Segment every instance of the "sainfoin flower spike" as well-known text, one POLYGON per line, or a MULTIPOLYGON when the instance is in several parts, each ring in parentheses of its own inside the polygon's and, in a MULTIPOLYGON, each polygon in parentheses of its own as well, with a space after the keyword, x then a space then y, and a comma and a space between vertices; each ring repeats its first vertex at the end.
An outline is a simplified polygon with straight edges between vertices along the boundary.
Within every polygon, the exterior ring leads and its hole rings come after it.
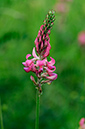
POLYGON ((35 47, 33 49, 32 54, 33 58, 31 59, 28 58, 32 55, 31 54, 27 54, 26 57, 26 61, 21 63, 25 66, 24 69, 27 73, 31 71, 35 73, 37 77, 37 81, 36 82, 33 76, 30 77, 30 78, 33 82, 40 93, 42 92, 42 84, 46 83, 50 84, 52 81, 57 79, 57 74, 53 72, 57 69, 56 68, 55 65, 54 67, 55 61, 51 56, 50 59, 52 60, 48 61, 47 58, 48 56, 51 48, 49 34, 50 36, 50 32, 55 20, 55 12, 52 10, 50 10, 46 16, 45 21, 44 19, 43 26, 42 24, 38 33, 37 37, 34 42, 35 43, 35 47))

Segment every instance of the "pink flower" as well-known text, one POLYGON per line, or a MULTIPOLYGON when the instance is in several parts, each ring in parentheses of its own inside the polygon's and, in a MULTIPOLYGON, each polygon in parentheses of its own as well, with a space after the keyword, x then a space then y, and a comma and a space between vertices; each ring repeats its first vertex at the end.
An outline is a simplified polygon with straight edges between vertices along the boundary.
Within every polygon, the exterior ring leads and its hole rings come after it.
POLYGON ((34 58, 29 60, 28 59, 31 55, 31 54, 27 54, 26 57, 27 60, 24 62, 21 63, 25 66, 24 69, 26 72, 30 72, 31 71, 37 74, 36 64, 35 66, 34 62, 40 58, 36 55, 35 48, 33 48, 32 56, 33 55, 34 58))
POLYGON ((54 67, 55 61, 51 56, 50 59, 51 57, 51 61, 47 61, 47 58, 46 58, 49 54, 49 52, 51 48, 51 46, 49 42, 50 40, 49 36, 50 32, 51 27, 52 28, 54 20, 55 20, 54 17, 55 17, 54 15, 54 11, 49 11, 49 13, 47 15, 47 19, 44 20, 44 24, 42 25, 41 26, 36 39, 35 40, 36 51, 34 46, 32 53, 33 58, 29 59, 30 56, 31 58, 31 54, 27 54, 26 57, 26 61, 21 63, 25 66, 24 69, 27 73, 31 71, 35 73, 37 77, 37 83, 32 75, 31 77, 30 75, 30 78, 36 86, 40 93, 41 93, 42 89, 41 90, 41 85, 44 83, 51 83, 52 81, 57 79, 57 74, 53 72, 57 69, 56 68, 55 65, 54 67), (37 51, 37 55, 36 53, 37 51))
POLYGON ((85 118, 81 118, 80 122, 79 123, 80 126, 84 126, 83 125, 85 121, 85 118))
POLYGON ((68 8, 65 2, 58 2, 55 6, 56 11, 59 13, 64 13, 68 12, 68 8))
POLYGON ((81 118, 80 123, 79 121, 80 129, 85 129, 85 118, 81 118))
POLYGON ((81 31, 78 35, 78 40, 81 45, 85 45, 85 31, 81 31))

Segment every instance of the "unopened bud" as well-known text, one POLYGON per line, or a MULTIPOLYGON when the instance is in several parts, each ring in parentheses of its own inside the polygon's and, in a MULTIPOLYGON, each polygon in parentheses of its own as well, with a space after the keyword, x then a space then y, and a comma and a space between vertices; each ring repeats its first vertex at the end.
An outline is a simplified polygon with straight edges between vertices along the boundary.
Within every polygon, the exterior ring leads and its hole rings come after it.
POLYGON ((33 82, 36 86, 37 84, 33 76, 31 74, 30 78, 33 82))

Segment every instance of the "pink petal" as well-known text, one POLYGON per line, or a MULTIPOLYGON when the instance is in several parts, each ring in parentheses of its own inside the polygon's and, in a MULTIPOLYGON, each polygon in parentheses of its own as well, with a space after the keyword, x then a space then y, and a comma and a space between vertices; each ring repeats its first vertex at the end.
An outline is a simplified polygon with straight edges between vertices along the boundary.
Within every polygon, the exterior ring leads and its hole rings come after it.
POLYGON ((46 71, 44 74, 43 72, 41 76, 43 77, 46 77, 48 74, 46 71))
POLYGON ((44 58, 48 56, 49 54, 49 47, 47 47, 45 51, 45 54, 43 56, 44 58))
POLYGON ((34 78, 31 74, 30 78, 33 82, 34 78))
POLYGON ((45 27, 45 30, 47 30, 47 27, 45 27))
POLYGON ((41 43, 41 51, 43 48, 43 40, 41 43))
POLYGON ((38 48, 39 43, 37 41, 36 46, 37 53, 39 50, 39 46, 38 48))
POLYGON ((39 29, 38 36, 38 38, 41 34, 41 31, 39 29))
POLYGON ((41 25, 40 30, 41 32, 43 29, 43 25, 41 25))
POLYGON ((31 56, 31 54, 27 54, 26 57, 26 59, 29 59, 27 58, 31 56))
POLYGON ((50 50, 48 46, 47 47, 44 51, 43 53, 44 53, 43 57, 45 58, 46 57, 49 55, 49 50, 50 50))
POLYGON ((39 42, 43 41, 42 40, 42 37, 40 35, 39 37, 39 42))
POLYGON ((45 38, 45 43, 44 43, 46 47, 48 44, 48 42, 45 38))
POLYGON ((50 40, 49 36, 47 39, 48 43, 50 40))
POLYGON ((52 76, 56 75, 54 74, 56 73, 50 73, 47 75, 52 76))
POLYGON ((47 62, 47 66, 50 70, 55 69, 57 68, 54 66, 48 65, 48 64, 47 62))
POLYGON ((50 70, 50 69, 46 67, 47 68, 45 68, 48 73, 53 73, 56 69, 56 67, 54 67, 54 70, 50 70))
POLYGON ((51 46, 48 40, 48 45, 49 51, 51 48, 51 46))
POLYGON ((32 63, 30 67, 31 67, 31 72, 32 70, 35 74, 37 71, 37 70, 34 63, 32 63))
POLYGON ((82 118, 79 123, 80 126, 84 126, 83 125, 85 121, 85 119, 83 118, 82 118))
POLYGON ((25 64, 26 62, 26 66, 28 66, 29 67, 32 62, 33 64, 33 59, 29 59, 31 60, 26 60, 25 64))
POLYGON ((52 81, 57 79, 57 74, 55 74, 51 76, 47 76, 46 79, 50 79, 48 80, 52 81))
POLYGON ((44 62, 47 62, 47 58, 43 59, 46 61, 44 62))
POLYGON ((46 34, 46 38, 49 38, 49 36, 50 35, 46 34))
POLYGON ((30 72, 32 70, 28 67, 24 67, 24 69, 26 72, 30 72))
POLYGON ((43 36, 43 41, 45 38, 45 33, 43 36))
POLYGON ((51 57, 50 56, 51 60, 51 61, 48 62, 48 65, 52 65, 51 66, 55 64, 55 60, 51 57))
POLYGON ((40 66, 38 67, 43 66, 46 64, 46 60, 45 59, 43 60, 37 60, 36 65, 36 66, 40 66))
POLYGON ((38 59, 40 58, 36 55, 35 48, 34 46, 32 53, 32 54, 34 58, 38 58, 38 59))
POLYGON ((45 38, 45 46, 48 47, 49 51, 51 48, 51 44, 50 46, 49 40, 48 42, 45 38))
POLYGON ((50 34, 50 28, 48 31, 48 34, 50 34))
POLYGON ((22 63, 25 67, 26 65, 27 67, 26 62, 23 62, 22 63))
POLYGON ((44 30, 42 30, 42 36, 44 34, 44 30))
POLYGON ((35 42, 35 46, 38 41, 38 38, 36 38, 34 42, 35 42))

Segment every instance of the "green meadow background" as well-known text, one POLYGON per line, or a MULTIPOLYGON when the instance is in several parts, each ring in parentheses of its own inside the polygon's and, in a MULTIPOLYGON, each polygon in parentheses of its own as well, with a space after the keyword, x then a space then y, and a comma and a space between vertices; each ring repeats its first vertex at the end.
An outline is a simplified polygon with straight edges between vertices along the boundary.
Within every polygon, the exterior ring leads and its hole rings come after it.
MULTIPOLYGON (((23 69, 22 62, 26 60, 25 56, 29 53, 31 54, 32 50, 35 45, 34 42, 37 35, 40 27, 43 23, 43 21, 47 13, 51 9, 56 9, 56 4, 59 2, 55 0, 0 0, 0 94, 1 104, 0 108, 2 111, 4 129, 35 129, 35 115, 36 101, 35 97, 36 95, 36 91, 35 87, 30 79, 30 75, 36 76, 32 73, 26 73, 23 69)), ((43 91, 40 102, 40 114, 39 129, 78 129, 79 125, 79 120, 83 117, 85 117, 85 46, 81 46, 78 41, 78 35, 80 31, 85 30, 85 0, 74 0, 71 2, 65 2, 68 9, 67 13, 60 13, 56 12, 56 20, 50 35, 50 43, 52 47, 48 60, 50 60, 50 56, 54 58, 56 62, 55 65, 57 68, 55 72, 58 74, 58 78, 50 85, 43 85, 43 91)), ((1 112, 0 114, 0 129, 1 129, 1 112)))

